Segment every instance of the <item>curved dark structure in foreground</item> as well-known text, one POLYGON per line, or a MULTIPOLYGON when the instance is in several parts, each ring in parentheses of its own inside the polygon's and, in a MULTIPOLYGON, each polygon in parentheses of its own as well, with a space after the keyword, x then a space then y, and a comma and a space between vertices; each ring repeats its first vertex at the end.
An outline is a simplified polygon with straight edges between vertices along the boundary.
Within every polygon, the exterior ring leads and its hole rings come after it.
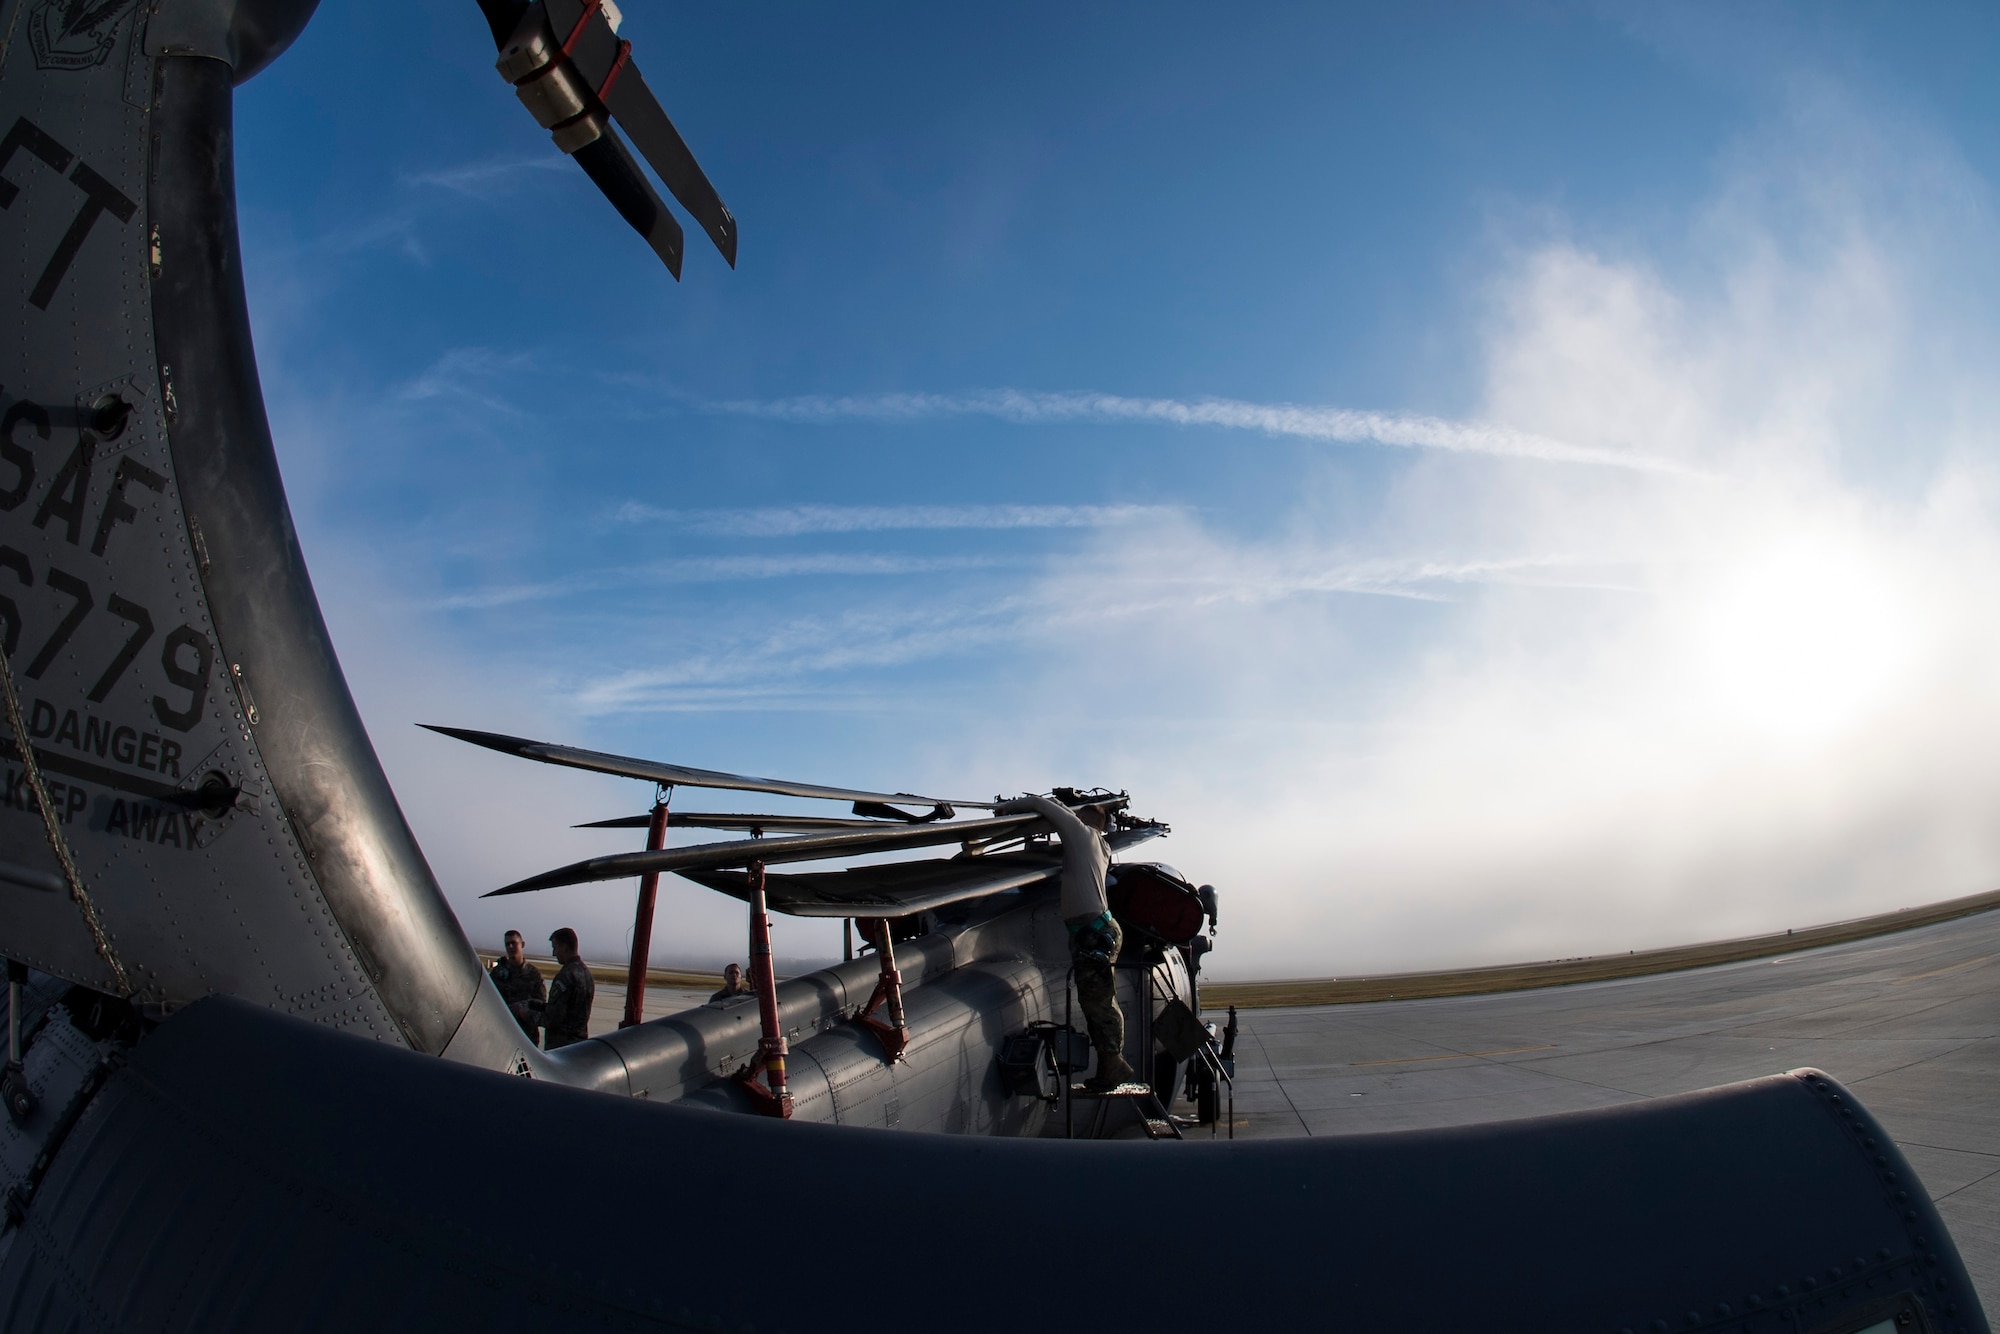
POLYGON ((1985 1327, 1942 1224, 1882 1127, 1831 1079, 1809 1070, 1624 1108, 1464 1128, 1299 1142, 1178 1147, 916 1136, 769 1122, 555 1088, 423 1058, 216 997, 163 1025, 107 1083, 69 1139, 33 1219, 0 1265, 0 1321, 7 1329, 416 1330, 483 1325, 503 1308, 560 1329, 798 1329, 1126 1327, 1138 1311, 1191 1328, 1655 1331, 1973 1330, 1985 1327), (557 1217, 587 1208, 591 1226, 515 1230, 523 1189, 548 1198, 557 1217), (570 1190, 534 1178, 532 1145, 560 1133, 570 1190), (808 1238, 791 1221, 848 1201, 808 1238))
MULTIPOLYGON (((231 89, 279 54, 312 13, 310 0, 7 0, 0 12, 0 677, 9 722, 0 817, 0 929, 22 1057, 7 1073, 0 1136, 0 1326, 8 1330, 436 1329, 490 1326, 511 1305, 560 1328, 816 1329, 1188 1321, 1193 1327, 1964 1332, 1988 1328, 1955 1250, 1907 1163, 1851 1095, 1811 1072, 1549 1119, 1278 1144, 1072 1143, 881 1132, 868 1127, 1032 1135, 1050 1116, 1036 1053, 1061 1014, 1068 938, 1031 849, 978 899, 937 896, 885 953, 903 973, 908 1027, 864 1026, 871 962, 797 978, 757 1003, 679 1015, 546 1055, 526 1045, 429 872, 348 695, 293 531, 255 373, 234 219, 231 89), (756 1105, 733 1074, 758 1046, 789 1037, 797 1121, 727 1113, 756 1105)), ((732 264, 737 231, 597 3, 480 0, 515 92, 672 269, 683 237, 612 121, 732 264)), ((1133 1061, 1169 1097, 1201 1039, 1184 1010, 1177 1040, 1162 997, 1194 1001, 1186 951, 1136 949, 1123 967, 1133 1061)), ((829 885, 799 876, 800 902, 829 885)))

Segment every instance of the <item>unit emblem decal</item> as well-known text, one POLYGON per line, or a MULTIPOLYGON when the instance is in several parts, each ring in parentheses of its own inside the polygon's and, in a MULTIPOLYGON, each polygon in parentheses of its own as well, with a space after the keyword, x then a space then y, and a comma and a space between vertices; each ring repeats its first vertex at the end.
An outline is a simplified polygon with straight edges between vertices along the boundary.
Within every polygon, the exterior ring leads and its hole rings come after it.
POLYGON ((46 70, 82 70, 104 64, 113 49, 119 24, 134 7, 137 0, 39 0, 29 15, 29 33, 37 67, 46 70))

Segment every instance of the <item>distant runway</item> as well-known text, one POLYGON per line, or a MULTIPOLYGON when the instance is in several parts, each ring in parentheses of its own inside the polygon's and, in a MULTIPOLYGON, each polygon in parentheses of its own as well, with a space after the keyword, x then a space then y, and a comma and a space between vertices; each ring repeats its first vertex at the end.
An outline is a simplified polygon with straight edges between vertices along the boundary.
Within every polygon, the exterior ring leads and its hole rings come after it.
POLYGON ((1236 1096, 1237 1137, 1281 1137, 1362 1133, 1526 1117, 1663 1096, 1805 1066, 1820 1067, 1851 1087, 1894 1135, 1949 1225, 1990 1315, 2000 1314, 2000 910, 1914 930, 1780 956, 1665 974, 1493 995, 1239 1011, 1236 1096))

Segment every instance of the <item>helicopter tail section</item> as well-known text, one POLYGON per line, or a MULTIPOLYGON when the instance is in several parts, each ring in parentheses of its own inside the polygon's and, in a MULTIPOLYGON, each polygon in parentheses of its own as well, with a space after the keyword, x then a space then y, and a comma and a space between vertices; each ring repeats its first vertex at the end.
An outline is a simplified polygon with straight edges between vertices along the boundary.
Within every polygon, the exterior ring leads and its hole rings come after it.
POLYGON ((290 518, 256 373, 237 238, 232 167, 232 87, 288 44, 314 8, 310 0, 70 4, 16 0, 0 14, 0 300, 12 308, 0 327, 0 634, 19 715, 0 743, 0 955, 129 1002, 156 1019, 215 992, 424 1052, 509 1067, 521 1043, 407 828, 345 685, 290 518))

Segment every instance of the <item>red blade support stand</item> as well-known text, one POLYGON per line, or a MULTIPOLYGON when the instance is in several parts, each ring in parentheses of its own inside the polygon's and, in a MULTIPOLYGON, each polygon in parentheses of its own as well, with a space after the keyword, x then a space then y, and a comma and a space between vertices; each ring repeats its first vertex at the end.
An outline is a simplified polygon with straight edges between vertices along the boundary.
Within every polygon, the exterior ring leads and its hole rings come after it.
MULTIPOLYGON (((660 875, 654 871, 641 877, 628 971, 624 1014, 618 1026, 622 1029, 642 1023, 644 996, 656 899, 660 875)), ((647 846, 649 852, 664 848, 671 788, 662 786, 652 809, 647 846)))
POLYGON ((880 976, 870 1000, 858 1017, 859 1022, 875 1033, 882 1044, 889 1062, 893 1064, 902 1059, 908 1042, 908 1031, 901 992, 901 976, 896 966, 891 927, 888 918, 856 918, 856 925, 875 948, 880 964, 880 976), (888 1015, 887 1024, 875 1017, 875 1012, 886 1005, 888 1015))
POLYGON ((761 1033, 757 1056, 738 1079, 766 1114, 787 1119, 793 1115, 794 1106, 787 1080, 788 1045, 780 1023, 767 907, 765 869, 762 862, 751 862, 748 868, 748 886, 750 897, 750 933, 751 971, 759 1006, 761 1033), (769 1088, 757 1084, 758 1074, 763 1074, 769 1088))

